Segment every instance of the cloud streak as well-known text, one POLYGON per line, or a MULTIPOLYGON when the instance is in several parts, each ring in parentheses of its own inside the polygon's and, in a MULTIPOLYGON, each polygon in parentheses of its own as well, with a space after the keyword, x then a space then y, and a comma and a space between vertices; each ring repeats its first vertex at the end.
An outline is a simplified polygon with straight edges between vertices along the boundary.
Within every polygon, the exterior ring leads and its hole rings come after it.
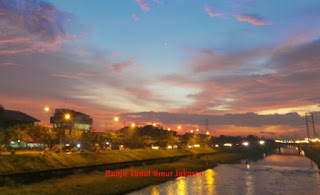
POLYGON ((142 10, 143 10, 147 12, 151 9, 149 8, 148 4, 144 1, 146 0, 136 0, 137 4, 138 3, 142 10))
POLYGON ((263 20, 261 17, 255 15, 243 14, 237 14, 239 15, 234 15, 234 16, 238 21, 243 22, 247 22, 254 25, 270 25, 274 24, 272 22, 263 20))
POLYGON ((132 67, 135 63, 135 59, 131 59, 118 63, 116 63, 112 64, 111 69, 112 72, 117 74, 121 74, 127 70, 128 68, 132 67))
POLYGON ((214 13, 212 10, 215 8, 213 6, 205 5, 204 10, 205 8, 206 13, 211 17, 219 17, 224 15, 221 13, 214 13))
POLYGON ((132 17, 135 21, 138 21, 139 20, 138 16, 134 13, 133 12, 132 17))

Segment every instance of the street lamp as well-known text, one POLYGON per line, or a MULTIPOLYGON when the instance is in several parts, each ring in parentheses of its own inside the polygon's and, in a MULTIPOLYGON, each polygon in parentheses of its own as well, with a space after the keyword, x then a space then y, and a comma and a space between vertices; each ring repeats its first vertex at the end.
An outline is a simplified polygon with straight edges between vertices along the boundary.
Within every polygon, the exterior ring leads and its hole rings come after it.
POLYGON ((169 131, 171 131, 171 128, 166 129, 169 131))
POLYGON ((155 123, 153 123, 153 125, 155 128, 157 124, 155 123))
POLYGON ((207 131, 206 134, 207 135, 211 134, 207 131))
POLYGON ((114 121, 118 122, 119 121, 119 117, 115 116, 117 117, 114 117, 114 121))
POLYGON ((49 112, 50 111, 50 107, 46 106, 44 109, 45 112, 49 112))
POLYGON ((197 127, 196 131, 199 132, 199 129, 197 127))
POLYGON ((179 125, 178 127, 179 131, 181 129, 181 125, 179 125))
POLYGON ((133 123, 132 122, 131 127, 135 127, 136 125, 137 124, 133 123))
POLYGON ((191 130, 189 131, 192 133, 195 131, 191 130))
POLYGON ((70 114, 65 114, 65 119, 68 120, 72 117, 71 116, 70 114))

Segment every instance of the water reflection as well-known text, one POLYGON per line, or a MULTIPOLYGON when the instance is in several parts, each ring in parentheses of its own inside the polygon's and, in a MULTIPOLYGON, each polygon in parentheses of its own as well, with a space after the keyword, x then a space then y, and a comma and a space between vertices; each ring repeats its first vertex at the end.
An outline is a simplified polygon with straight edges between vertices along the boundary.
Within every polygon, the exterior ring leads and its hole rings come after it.
POLYGON ((235 165, 220 165, 213 169, 209 169, 203 172, 203 176, 184 177, 180 177, 174 180, 154 186, 146 188, 130 194, 132 195, 155 194, 165 195, 170 194, 175 195, 202 194, 204 195, 221 194, 303 194, 313 195, 314 194, 320 194, 320 182, 319 171, 316 165, 309 159, 304 156, 298 156, 297 150, 294 148, 283 149, 281 154, 277 154, 268 156, 262 160, 247 164, 244 163, 235 165))
POLYGON ((156 185, 154 186, 149 187, 151 188, 151 195, 160 195, 159 189, 160 187, 156 185))
POLYGON ((181 195, 185 195, 186 186, 185 183, 185 177, 180 177, 177 179, 178 183, 178 189, 177 194, 181 195))
POLYGON ((247 188, 246 193, 248 195, 253 195, 254 193, 253 177, 251 172, 250 171, 246 171, 245 178, 246 190, 247 188))
MULTIPOLYGON (((210 169, 206 171, 205 174, 205 178, 206 188, 208 192, 208 194, 216 194, 215 189, 215 178, 214 180, 215 173, 213 169, 210 169)), ((200 178, 202 177, 197 177, 200 178)))

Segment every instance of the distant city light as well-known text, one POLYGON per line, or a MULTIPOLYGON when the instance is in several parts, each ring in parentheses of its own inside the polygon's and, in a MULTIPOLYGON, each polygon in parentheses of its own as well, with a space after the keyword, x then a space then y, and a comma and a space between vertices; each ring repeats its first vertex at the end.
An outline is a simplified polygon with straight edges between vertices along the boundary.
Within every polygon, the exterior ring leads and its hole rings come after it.
POLYGON ((115 122, 119 121, 119 117, 115 116, 117 117, 114 117, 114 121, 117 121, 115 122))
POLYGON ((248 146, 250 144, 247 142, 243 142, 242 145, 244 146, 248 146))
POLYGON ((156 150, 160 149, 159 148, 159 146, 152 146, 151 149, 156 150))
POLYGON ((232 147, 232 143, 225 143, 224 146, 228 147, 232 147))
POLYGON ((179 131, 181 128, 180 124, 178 127, 179 131))
POLYGON ((77 147, 80 148, 82 146, 79 144, 77 144, 77 147))
POLYGON ((218 143, 217 145, 216 143, 215 147, 219 147, 218 143))
POLYGON ((260 140, 259 143, 260 145, 264 145, 265 143, 265 141, 264 140, 260 140))
POLYGON ((196 131, 199 132, 199 129, 197 127, 196 131))
POLYGON ((206 134, 207 135, 211 134, 207 131, 206 134))
POLYGON ((191 130, 189 131, 192 133, 195 131, 191 130))
POLYGON ((49 112, 50 111, 50 107, 46 106, 44 109, 44 111, 49 112))
POLYGON ((131 127, 135 127, 136 125, 137 124, 133 123, 132 122, 131 127))
POLYGON ((156 127, 158 125, 155 123, 153 123, 153 126, 156 127))
POLYGON ((174 148, 170 145, 167 146, 168 149, 171 149, 174 148))
POLYGON ((198 148, 201 146, 198 144, 194 144, 193 147, 198 148))
POLYGON ((171 128, 166 129, 169 131, 171 131, 171 128))

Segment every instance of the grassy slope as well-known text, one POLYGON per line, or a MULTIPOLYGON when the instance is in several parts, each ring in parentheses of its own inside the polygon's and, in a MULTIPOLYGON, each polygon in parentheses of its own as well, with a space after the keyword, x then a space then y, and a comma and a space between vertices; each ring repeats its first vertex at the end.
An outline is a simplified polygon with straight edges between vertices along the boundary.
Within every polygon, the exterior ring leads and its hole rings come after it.
MULTIPOLYGON (((105 172, 92 172, 88 174, 78 174, 69 176, 64 178, 54 179, 47 181, 29 185, 0 187, 0 191, 5 194, 120 194, 132 191, 163 182, 172 179, 172 177, 125 177, 121 178, 115 177, 105 177, 105 172)), ((128 171, 132 170, 137 171, 157 170, 162 171, 172 171, 175 173, 176 170, 201 171, 212 167, 212 164, 223 163, 229 163, 236 162, 245 156, 236 152, 231 154, 218 154, 214 156, 206 156, 199 159, 183 159, 173 163, 158 164, 139 167, 128 168, 122 170, 128 171)))
POLYGON ((104 164, 109 163, 130 161, 147 159, 168 157, 184 155, 195 153, 197 154, 202 153, 208 153, 217 152, 213 149, 209 148, 198 148, 200 149, 180 150, 148 150, 142 149, 122 151, 109 151, 97 153, 92 152, 65 154, 59 154, 53 153, 41 155, 42 154, 24 154, 11 156, 7 155, 0 156, 0 173, 12 173, 19 172, 61 168, 70 167, 91 165, 98 164, 104 164))

